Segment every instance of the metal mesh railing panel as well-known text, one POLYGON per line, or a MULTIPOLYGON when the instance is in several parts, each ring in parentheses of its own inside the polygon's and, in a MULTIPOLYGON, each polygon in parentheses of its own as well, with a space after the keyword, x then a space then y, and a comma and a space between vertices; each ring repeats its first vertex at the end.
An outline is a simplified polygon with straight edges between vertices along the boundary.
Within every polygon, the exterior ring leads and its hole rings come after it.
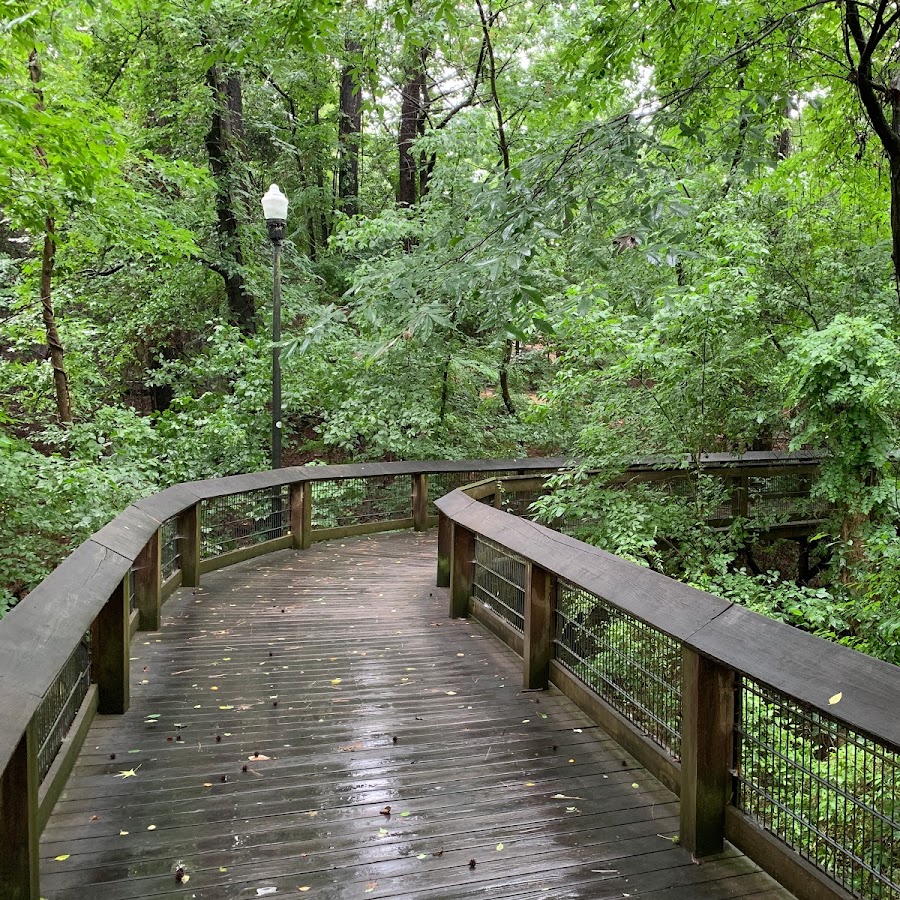
POLYGON ((473 585, 474 601, 499 616, 520 633, 524 633, 525 573, 525 560, 490 541, 476 536, 473 585))
POLYGON ((207 559, 285 536, 290 532, 290 512, 289 487, 285 485, 245 492, 203 500, 201 507, 201 559, 207 559))
POLYGON ((162 577, 165 581, 181 569, 181 559, 177 516, 165 521, 162 526, 161 547, 161 565, 162 577))
POLYGON ((312 494, 312 523, 314 528, 344 527, 407 519, 413 515, 412 510, 411 479, 408 475, 396 476, 382 476, 314 481, 310 483, 312 494))
POLYGON ((736 706, 737 772, 735 805, 858 898, 900 898, 900 754, 788 696, 742 676, 736 706))
POLYGON ((599 597, 578 588, 563 579, 557 584, 557 599, 553 627, 553 639, 556 660, 576 675, 606 702, 627 718, 645 734, 675 758, 680 758, 681 684, 681 647, 678 641, 614 607, 599 597))
POLYGON ((39 780, 43 780, 49 771, 88 691, 90 680, 90 633, 84 636, 67 661, 49 690, 43 698, 34 716, 37 731, 39 780))
POLYGON ((503 471, 494 473, 476 472, 451 472, 429 473, 428 481, 429 515, 437 515, 437 510, 434 504, 436 500, 455 489, 491 478, 503 478, 516 475, 516 471, 503 471))
POLYGON ((545 493, 539 490, 515 491, 515 482, 502 486, 501 493, 501 509, 508 513, 528 519, 532 518, 530 507, 532 503, 545 493))
POLYGON ((774 515, 791 519, 800 519, 819 511, 809 499, 813 483, 813 475, 789 473, 779 475, 763 476, 753 476, 748 479, 749 509, 751 513, 774 515))

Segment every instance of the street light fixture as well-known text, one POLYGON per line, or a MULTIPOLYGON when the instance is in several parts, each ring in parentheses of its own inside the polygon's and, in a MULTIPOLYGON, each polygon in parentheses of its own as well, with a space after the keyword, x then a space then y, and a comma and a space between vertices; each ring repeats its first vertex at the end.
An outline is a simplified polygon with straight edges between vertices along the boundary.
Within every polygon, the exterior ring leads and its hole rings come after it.
POLYGON ((269 238, 273 247, 273 297, 272 352, 272 404, 271 465, 274 470, 281 467, 282 432, 281 409, 281 375, 280 352, 281 330, 281 249, 289 201, 276 184, 272 184, 261 200, 269 238))

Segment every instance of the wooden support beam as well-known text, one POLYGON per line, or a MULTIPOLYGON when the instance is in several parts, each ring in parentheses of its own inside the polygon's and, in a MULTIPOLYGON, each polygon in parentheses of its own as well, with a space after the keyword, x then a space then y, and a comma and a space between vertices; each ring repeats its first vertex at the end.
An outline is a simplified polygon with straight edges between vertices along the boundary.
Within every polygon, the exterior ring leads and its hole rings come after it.
POLYGON ((294 540, 294 548, 305 550, 310 548, 313 541, 312 536, 312 482, 304 481, 291 485, 291 529, 294 540))
POLYGON ((180 553, 182 577, 182 585, 186 587, 196 587, 200 585, 201 539, 201 502, 199 501, 184 510, 178 517, 178 532, 180 544, 180 553))
POLYGON ((127 711, 130 701, 130 630, 129 625, 130 613, 125 582, 120 582, 97 616, 94 632, 96 642, 92 650, 98 689, 98 712, 102 714, 121 714, 127 711))
POLYGON ((303 549, 303 519, 304 507, 303 486, 306 482, 295 482, 290 485, 289 492, 290 520, 290 531, 292 539, 292 545, 294 549, 303 549))
POLYGON ((39 829, 37 736, 33 720, 23 735, 6 767, 0 775, 0 892, 5 900, 39 900, 39 829))
POLYGON ((161 558, 161 529, 159 529, 149 541, 136 559, 132 576, 134 580, 136 606, 139 614, 138 629, 144 631, 158 631, 160 627, 160 615, 162 603, 161 591, 162 581, 161 558))
POLYGON ((452 528, 450 574, 450 618, 467 617, 474 577, 475 539, 474 533, 453 522, 452 528))
POLYGON ((452 521, 439 511, 438 519, 437 579, 435 584, 439 587, 450 587, 450 571, 452 548, 452 521))
POLYGON ((423 473, 416 473, 411 476, 412 486, 412 508, 415 531, 421 532, 427 530, 428 508, 428 475, 423 473))
POLYGON ((529 560, 526 564, 525 580, 524 635, 523 664, 523 682, 525 689, 546 689, 549 683, 550 663, 552 648, 551 637, 553 610, 556 592, 556 578, 529 560))
POLYGON ((697 857, 723 852, 726 807, 731 803, 734 735, 734 671, 702 656, 688 647, 682 647, 682 700, 680 841, 697 857))

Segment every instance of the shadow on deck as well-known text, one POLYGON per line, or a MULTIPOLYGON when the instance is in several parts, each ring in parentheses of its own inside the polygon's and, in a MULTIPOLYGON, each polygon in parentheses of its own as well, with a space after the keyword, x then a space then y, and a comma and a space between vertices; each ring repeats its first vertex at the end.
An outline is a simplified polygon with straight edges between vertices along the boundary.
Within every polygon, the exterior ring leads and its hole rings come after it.
POLYGON ((140 633, 132 645, 132 708, 123 716, 99 716, 41 839, 41 893, 46 899, 175 896, 224 899, 305 894, 311 897, 671 898, 788 897, 792 896, 735 850, 697 864, 672 839, 679 827, 678 800, 556 690, 522 693, 520 660, 474 620, 448 619, 446 591, 434 588, 435 536, 390 534, 322 543, 303 553, 284 551, 208 575, 202 588, 181 590, 166 604, 160 633, 140 633))

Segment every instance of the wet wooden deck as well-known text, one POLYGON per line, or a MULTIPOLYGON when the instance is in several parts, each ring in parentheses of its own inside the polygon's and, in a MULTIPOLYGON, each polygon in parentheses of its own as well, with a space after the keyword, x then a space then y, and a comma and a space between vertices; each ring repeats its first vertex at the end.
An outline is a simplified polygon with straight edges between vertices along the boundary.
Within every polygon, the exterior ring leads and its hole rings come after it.
POLYGON ((301 553, 285 551, 206 576, 202 589, 179 591, 166 605, 160 634, 139 634, 133 643, 132 708, 124 717, 99 717, 42 838, 42 897, 93 900, 171 896, 224 900, 265 896, 452 898, 787 898, 791 896, 734 851, 699 865, 670 839, 678 831, 678 801, 558 692, 521 693, 520 660, 475 622, 448 619, 446 593, 434 588, 435 536, 398 534, 331 542, 301 553))

